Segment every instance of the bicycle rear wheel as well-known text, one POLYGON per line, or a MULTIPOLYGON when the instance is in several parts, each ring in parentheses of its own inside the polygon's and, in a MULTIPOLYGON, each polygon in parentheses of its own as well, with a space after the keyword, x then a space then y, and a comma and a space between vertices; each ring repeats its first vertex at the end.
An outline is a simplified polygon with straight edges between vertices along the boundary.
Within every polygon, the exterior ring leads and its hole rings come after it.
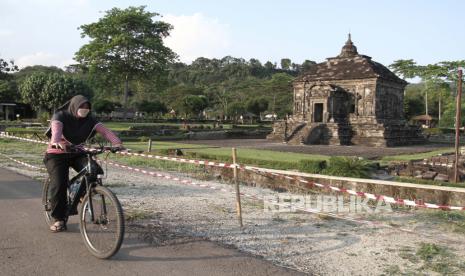
POLYGON ((49 196, 49 191, 48 193, 50 182, 50 178, 47 177, 43 184, 42 193, 42 205, 44 208, 44 212, 45 220, 47 225, 50 226, 53 224, 53 220, 51 216, 51 212, 52 212, 51 208, 51 204, 49 196))
POLYGON ((124 236, 124 218, 121 204, 114 194, 108 188, 101 186, 97 186, 91 190, 90 196, 86 195, 81 205, 80 212, 80 231, 87 249, 96 257, 104 259, 109 258, 115 254, 120 249, 124 236), (92 220, 92 209, 94 215, 94 220, 92 220), (90 206, 92 203, 92 208, 90 206))

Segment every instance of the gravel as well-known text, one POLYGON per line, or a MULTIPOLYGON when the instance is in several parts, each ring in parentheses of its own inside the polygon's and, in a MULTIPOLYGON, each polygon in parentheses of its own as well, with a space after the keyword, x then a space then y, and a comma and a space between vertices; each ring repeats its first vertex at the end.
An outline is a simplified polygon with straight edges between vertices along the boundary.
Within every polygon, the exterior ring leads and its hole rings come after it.
MULTIPOLYGON (((391 227, 375 226, 371 224, 359 224, 322 215, 295 212, 277 213, 264 210, 263 201, 259 201, 243 198, 242 205, 244 228, 240 228, 236 217, 234 187, 229 184, 216 181, 197 181, 214 187, 229 189, 230 193, 215 190, 184 185, 174 181, 152 177, 109 167, 108 176, 104 183, 116 193, 123 205, 129 223, 139 230, 141 238, 155 245, 163 245, 173 240, 182 241, 183 238, 208 239, 264 258, 278 265, 289 267, 304 272, 317 275, 372 275, 420 272, 433 275, 438 273, 425 266, 426 261, 406 257, 405 251, 414 255, 422 243, 433 243, 444 247, 453 254, 455 263, 447 264, 458 269, 463 273, 465 245, 463 241, 463 233, 442 230, 442 226, 431 220, 419 219, 419 210, 400 209, 385 215, 373 214, 364 218, 380 222, 391 227), (405 228, 415 233, 400 230, 405 228)), ((241 192, 262 196, 277 195, 274 191, 257 187, 241 186, 241 192)), ((22 167, 0 163, 1 166, 35 178, 45 175, 27 170, 22 167)), ((176 173, 170 173, 186 178, 187 176, 176 173)), ((285 193, 279 195, 291 195, 285 193)))

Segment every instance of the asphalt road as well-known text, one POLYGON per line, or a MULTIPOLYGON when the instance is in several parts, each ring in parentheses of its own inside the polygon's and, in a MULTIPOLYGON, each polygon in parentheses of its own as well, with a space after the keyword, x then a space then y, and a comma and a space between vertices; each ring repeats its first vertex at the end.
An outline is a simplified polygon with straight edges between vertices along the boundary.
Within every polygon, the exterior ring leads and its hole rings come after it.
POLYGON ((180 244, 161 246, 153 246, 143 242, 134 235, 128 232, 121 250, 110 260, 100 260, 90 255, 83 244, 76 218, 72 218, 69 223, 67 232, 57 233, 49 232, 43 217, 40 197, 42 184, 27 177, 0 168, 0 275, 156 275, 203 275, 303 275, 296 272, 276 266, 264 260, 247 255, 233 249, 224 248, 214 243, 206 241, 188 241, 180 244))

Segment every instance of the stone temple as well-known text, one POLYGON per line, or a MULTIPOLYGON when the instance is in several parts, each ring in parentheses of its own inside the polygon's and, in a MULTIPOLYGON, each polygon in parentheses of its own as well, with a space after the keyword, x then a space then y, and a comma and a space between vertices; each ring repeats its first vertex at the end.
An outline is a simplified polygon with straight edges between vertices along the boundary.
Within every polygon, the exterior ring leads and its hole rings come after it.
POLYGON ((359 54, 349 35, 348 39, 337 57, 329 58, 324 62, 315 65, 295 79, 293 83, 294 95, 293 115, 282 121, 276 122, 268 139, 277 140, 292 144, 360 145, 375 146, 397 146, 425 142, 420 127, 409 125, 404 118, 403 108, 404 88, 408 83, 398 77, 383 65, 374 61, 368 56, 359 54))

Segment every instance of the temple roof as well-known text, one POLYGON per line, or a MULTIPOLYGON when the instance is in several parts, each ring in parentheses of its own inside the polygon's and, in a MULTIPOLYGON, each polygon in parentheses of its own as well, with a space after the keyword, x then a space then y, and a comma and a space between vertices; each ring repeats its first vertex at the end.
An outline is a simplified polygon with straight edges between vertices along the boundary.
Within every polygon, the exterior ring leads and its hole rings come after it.
POLYGON ((357 49, 355 45, 353 43, 351 39, 351 34, 349 33, 348 35, 348 39, 343 47, 339 56, 337 56, 342 58, 345 57, 354 57, 358 55, 357 49))
POLYGON ((342 46, 341 52, 337 57, 329 58, 324 62, 311 66, 308 71, 303 72, 300 76, 295 79, 295 82, 324 80, 348 80, 355 79, 380 78, 404 84, 407 84, 407 82, 398 77, 385 66, 372 60, 369 56, 358 54, 356 46, 352 43, 350 33, 348 39, 343 47, 342 46))

